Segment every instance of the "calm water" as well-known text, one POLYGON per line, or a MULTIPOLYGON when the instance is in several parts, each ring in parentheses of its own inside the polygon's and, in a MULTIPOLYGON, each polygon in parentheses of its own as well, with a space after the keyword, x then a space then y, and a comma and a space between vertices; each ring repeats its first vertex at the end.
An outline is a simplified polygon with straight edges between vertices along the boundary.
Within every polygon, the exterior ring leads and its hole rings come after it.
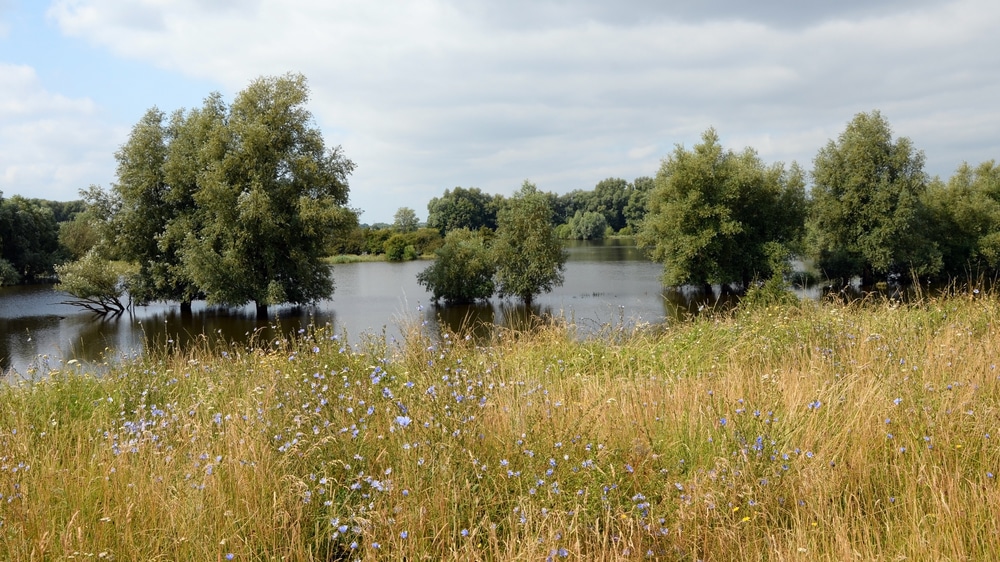
MULTIPOLYGON (((488 306, 436 307, 430 304, 429 295, 416 281, 416 274, 429 265, 427 261, 398 263, 376 262, 336 265, 333 272, 337 287, 332 299, 311 307, 272 307, 271 318, 258 322, 253 305, 233 310, 194 304, 192 314, 182 317, 178 305, 158 304, 136 308, 134 314, 104 319, 78 308, 60 303, 69 297, 53 290, 51 286, 0 287, 0 369, 26 375, 37 369, 56 368, 64 361, 98 362, 124 354, 140 353, 148 345, 167 342, 184 346, 203 334, 212 340, 243 341, 260 329, 264 338, 274 337, 274 325, 281 331, 294 331, 304 326, 329 324, 355 344, 365 333, 399 339, 402 325, 409 322, 423 323, 429 330, 438 330, 443 324, 454 330, 462 326, 489 323, 505 326, 522 325, 529 312, 517 302, 494 299, 488 306)), ((661 323, 696 305, 683 293, 664 291, 660 283, 661 265, 647 261, 639 250, 621 239, 597 243, 569 243, 564 285, 538 298, 531 309, 534 314, 561 316, 575 323, 583 334, 592 333, 611 326, 661 323)))

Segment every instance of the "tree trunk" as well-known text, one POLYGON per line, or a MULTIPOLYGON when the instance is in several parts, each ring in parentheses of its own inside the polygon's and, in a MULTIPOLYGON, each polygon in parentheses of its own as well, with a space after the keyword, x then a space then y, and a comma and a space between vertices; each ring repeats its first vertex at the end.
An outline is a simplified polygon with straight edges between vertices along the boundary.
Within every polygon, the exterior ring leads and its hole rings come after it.
POLYGON ((180 304, 180 310, 182 317, 190 317, 192 314, 192 301, 182 301, 180 304))
POLYGON ((258 320, 266 320, 268 316, 268 305, 265 303, 256 302, 256 314, 258 320))

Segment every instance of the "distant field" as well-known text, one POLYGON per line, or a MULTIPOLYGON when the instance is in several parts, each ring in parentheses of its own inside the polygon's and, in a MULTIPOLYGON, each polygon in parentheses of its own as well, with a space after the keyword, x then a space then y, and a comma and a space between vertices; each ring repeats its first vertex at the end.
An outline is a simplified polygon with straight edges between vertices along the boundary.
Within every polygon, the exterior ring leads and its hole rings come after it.
POLYGON ((995 476, 1000 469, 1000 370, 1000 298, 993 295, 961 294, 907 305, 883 302, 762 307, 689 320, 658 331, 628 333, 610 328, 601 337, 579 342, 570 326, 551 325, 528 331, 503 331, 486 343, 457 334, 435 341, 414 328, 400 347, 387 347, 379 336, 350 347, 324 329, 306 331, 293 341, 260 341, 221 352, 205 346, 185 353, 167 349, 112 368, 102 379, 70 369, 39 383, 0 385, 0 560, 227 560, 629 560, 894 560, 1000 560, 1000 499, 995 476))

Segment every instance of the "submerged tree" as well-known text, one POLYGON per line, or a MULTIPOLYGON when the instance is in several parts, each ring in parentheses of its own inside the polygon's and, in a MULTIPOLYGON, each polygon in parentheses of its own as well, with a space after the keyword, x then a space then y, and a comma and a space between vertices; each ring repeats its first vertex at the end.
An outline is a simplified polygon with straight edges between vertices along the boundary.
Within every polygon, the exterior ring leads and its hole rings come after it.
POLYGON ((351 223, 352 212, 345 207, 348 199, 347 177, 355 166, 338 147, 328 151, 309 111, 304 107, 308 99, 308 89, 303 75, 288 75, 278 78, 259 78, 237 95, 223 122, 212 128, 205 148, 218 154, 198 176, 198 188, 195 194, 197 231, 186 234, 180 251, 185 271, 210 302, 235 306, 254 301, 259 315, 266 315, 268 305, 284 303, 306 304, 331 296, 334 287, 329 267, 321 261, 333 237, 351 223))
POLYGON ((118 315, 124 312, 129 305, 126 288, 129 278, 136 273, 133 267, 121 261, 110 261, 101 257, 97 252, 92 250, 78 260, 55 267, 60 281, 55 288, 71 295, 74 298, 63 303, 81 307, 101 315, 109 314, 118 315))
POLYGON ((118 153, 118 180, 109 193, 93 187, 86 195, 93 214, 103 223, 105 254, 137 264, 138 270, 129 288, 138 301, 176 300, 187 306, 195 297, 233 307, 255 302, 259 314, 266 315, 268 305, 283 303, 305 304, 330 296, 334 287, 328 266, 321 261, 337 236, 357 223, 355 214, 345 206, 348 198, 347 177, 355 166, 338 147, 328 150, 306 107, 308 89, 303 75, 290 75, 256 79, 227 107, 219 94, 211 94, 200 109, 175 112, 167 125, 164 114, 154 107, 146 113, 118 153))
POLYGON ((739 153, 724 151, 714 130, 710 129, 702 135, 703 142, 689 151, 680 146, 664 161, 655 179, 655 186, 646 200, 648 211, 638 236, 639 245, 649 248, 652 258, 664 263, 664 283, 671 286, 739 283, 746 289, 754 279, 766 279, 783 272, 801 237, 806 209, 803 174, 795 164, 788 171, 780 164, 766 166, 751 148, 739 153))
POLYGON ((492 247, 493 258, 496 265, 496 279, 499 295, 504 296, 516 296, 529 305, 536 294, 551 291, 553 287, 562 284, 566 258, 566 254, 555 234, 552 224, 552 210, 547 196, 539 192, 535 186, 526 180, 517 194, 506 202, 498 214, 496 235, 492 247))
POLYGON ((857 114, 836 141, 831 140, 814 158, 812 205, 809 221, 810 244, 818 265, 831 278, 847 279, 859 275, 865 285, 875 281, 876 277, 892 274, 934 274, 942 267, 941 254, 935 242, 927 237, 931 230, 929 215, 921 199, 929 181, 923 170, 924 157, 905 136, 893 141, 891 127, 878 111, 857 114))
POLYGON ((1000 166, 993 161, 987 161, 975 167, 963 163, 946 183, 936 179, 931 182, 923 198, 931 217, 932 231, 930 235, 942 252, 942 273, 948 276, 993 275, 1000 271, 1000 166))
POLYGON ((450 231, 446 236, 443 246, 435 251, 436 258, 434 262, 417 275, 418 283, 424 286, 430 291, 435 302, 443 299, 447 303, 465 303, 488 299, 494 294, 495 288, 493 277, 496 269, 492 255, 478 231, 474 232, 464 228, 450 231))

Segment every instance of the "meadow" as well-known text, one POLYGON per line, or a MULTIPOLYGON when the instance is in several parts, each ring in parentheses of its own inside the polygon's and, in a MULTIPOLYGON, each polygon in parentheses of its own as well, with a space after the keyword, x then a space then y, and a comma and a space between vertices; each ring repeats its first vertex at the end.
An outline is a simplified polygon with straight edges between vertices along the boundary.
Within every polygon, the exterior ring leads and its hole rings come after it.
POLYGON ((1000 295, 957 292, 908 304, 885 301, 764 305, 705 315, 664 328, 628 330, 610 325, 600 337, 578 339, 572 326, 558 323, 498 332, 486 342, 457 333, 434 338, 412 325, 404 342, 387 342, 378 333, 349 345, 346 336, 318 326, 290 338, 219 348, 203 345, 111 361, 99 377, 76 364, 43 380, 0 385, 0 560, 983 560, 1000 559, 1000 498, 995 475, 1000 469, 1000 370, 1000 295))

